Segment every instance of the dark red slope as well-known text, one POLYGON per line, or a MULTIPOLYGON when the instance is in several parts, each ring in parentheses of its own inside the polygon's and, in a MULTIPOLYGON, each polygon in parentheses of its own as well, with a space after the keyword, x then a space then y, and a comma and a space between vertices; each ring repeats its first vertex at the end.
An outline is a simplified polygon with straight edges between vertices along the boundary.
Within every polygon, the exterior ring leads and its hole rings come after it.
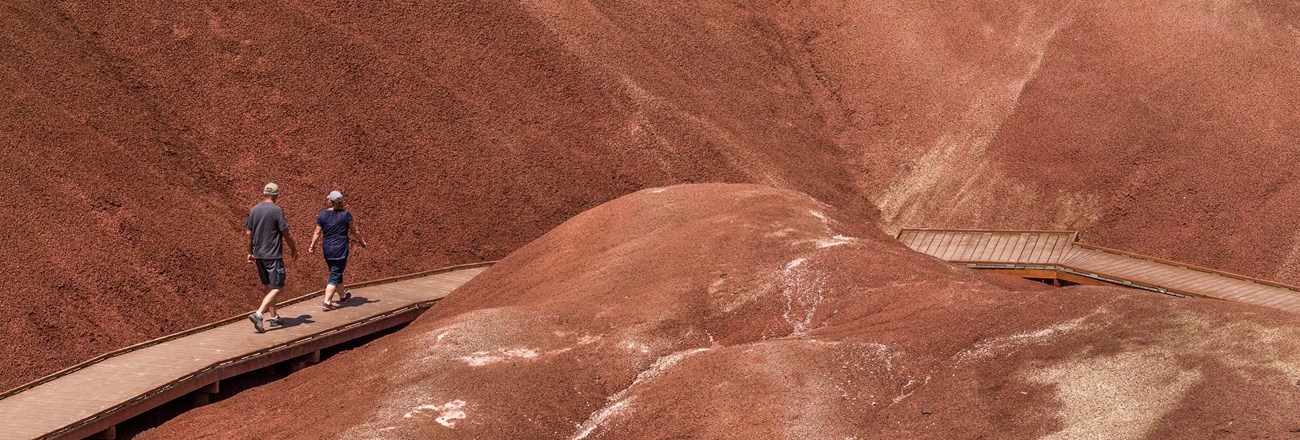
POLYGON ((1036 1, 1004 2, 889 1, 862 3, 821 2, 823 9, 798 10, 795 22, 810 35, 808 46, 828 80, 821 83, 837 97, 844 116, 831 121, 842 149, 859 152, 862 192, 879 205, 888 229, 920 226, 966 228, 1081 229, 1085 241, 1293 283, 1299 282, 1295 207, 1300 201, 1295 169, 1300 155, 1300 87, 1293 78, 1300 77, 1300 7, 1288 2, 1092 2, 1036 1))
MULTIPOLYGON (((799 64, 791 61, 790 42, 760 11, 747 6, 716 6, 707 11, 585 4, 573 11, 553 11, 544 3, 486 2, 389 5, 289 1, 151 5, 110 2, 19 2, 0 9, 0 74, 5 92, 0 97, 0 175, 9 205, 0 211, 9 250, 0 260, 16 300, 0 310, 7 334, 0 350, 0 390, 109 350, 248 310, 258 301, 255 274, 243 261, 242 221, 264 182, 278 182, 294 233, 304 246, 328 190, 343 189, 372 243, 348 266, 351 279, 376 278, 456 263, 498 258, 578 212, 628 192, 654 185, 707 181, 761 182, 800 188, 865 214, 867 201, 853 195, 846 172, 803 91, 799 64)), ((321 288, 325 269, 317 257, 290 264, 290 296, 321 288)))
POLYGON ((149 433, 145 437, 302 438, 805 438, 1093 437, 1120 434, 1132 438, 1198 437, 1228 430, 1243 436, 1280 436, 1297 426, 1295 383, 1300 377, 1300 353, 1291 342, 1300 332, 1289 314, 1211 300, 1182 300, 1120 288, 1079 287, 1050 290, 1009 290, 977 274, 908 250, 868 224, 795 192, 740 185, 688 185, 641 191, 583 213, 516 252, 438 304, 406 330, 274 383, 186 414, 149 433))

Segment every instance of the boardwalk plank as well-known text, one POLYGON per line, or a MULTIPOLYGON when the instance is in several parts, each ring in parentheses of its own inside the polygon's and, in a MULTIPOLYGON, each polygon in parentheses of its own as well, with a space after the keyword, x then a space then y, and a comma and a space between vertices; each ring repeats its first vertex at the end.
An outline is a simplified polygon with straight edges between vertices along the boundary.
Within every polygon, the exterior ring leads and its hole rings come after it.
POLYGON ((1076 248, 1068 264, 1072 266, 1081 268, 1092 262, 1105 257, 1105 253, 1100 251, 1083 248, 1076 248))
POLYGON ((959 253, 954 255, 954 259, 961 261, 969 261, 970 256, 982 238, 982 235, 978 234, 966 234, 961 241, 961 249, 959 253))
POLYGON ((1012 257, 1011 262, 1022 263, 1027 262, 1028 255, 1031 253, 1033 248, 1036 244, 1038 238, 1038 234, 1020 234, 1020 240, 1016 254, 1012 257))
POLYGON ((1118 257, 1114 257, 1109 255, 1100 255, 1087 263, 1079 265, 1079 268, 1101 273, 1105 273, 1105 271, 1132 264, 1132 261, 1127 261, 1118 257))
POLYGON ((1032 234, 1032 244, 1028 247, 1023 259, 1025 263, 1038 263, 1038 256, 1051 239, 1051 237, 1043 234, 1032 234))
POLYGON ((1220 276, 1214 276, 1208 278, 1197 288, 1206 293, 1206 296, 1212 296, 1219 297, 1220 292, 1233 286, 1238 280, 1220 276))
POLYGON ((935 254, 931 248, 929 243, 932 243, 936 235, 928 231, 927 231, 918 239, 918 246, 914 248, 920 252, 925 253, 931 255, 935 254))
POLYGON ((1063 265, 1070 265, 1074 264, 1074 261, 1089 255, 1090 250, 1085 249, 1080 247, 1071 245, 1068 248, 1063 257, 1058 260, 1058 264, 1063 265))
POLYGON ((955 240, 957 237, 956 233, 948 232, 941 235, 937 253, 935 254, 942 256, 939 258, 946 260, 951 260, 951 254, 956 245, 955 240))
POLYGON ((1265 305, 1269 305, 1280 304, 1297 300, 1292 295, 1280 294, 1273 298, 1265 299, 1259 303, 1265 305))
POLYGON ((902 230, 898 236, 898 240, 909 247, 915 249, 916 247, 914 242, 918 232, 911 230, 902 230))
POLYGON ((979 242, 975 242, 975 246, 971 246, 971 251, 970 256, 967 256, 967 260, 972 260, 972 262, 988 262, 987 254, 991 248, 988 243, 993 241, 993 234, 985 232, 979 236, 979 242))
POLYGON ((989 249, 981 258, 984 262, 997 262, 1001 261, 1000 255, 1005 247, 1005 235, 1003 234, 994 233, 990 238, 989 249))
POLYGON ((1247 297, 1249 296, 1244 294, 1255 290, 1257 285, 1248 281, 1238 280, 1238 281, 1229 286, 1226 287, 1220 291, 1220 295, 1230 298, 1247 297))
POLYGON ((1048 234, 1044 234, 1041 248, 1039 250, 1034 256, 1035 261, 1040 264, 1045 264, 1051 262, 1050 256, 1063 238, 1061 234, 1055 233, 1050 233, 1048 234))
POLYGON ((1179 285, 1184 281, 1200 275, 1197 272, 1185 269, 1174 267, 1172 267, 1162 275, 1160 282, 1170 286, 1179 285))
POLYGON ((1143 279, 1152 283, 1157 283, 1166 276, 1170 274, 1168 268, 1145 266, 1134 266, 1129 268, 1128 268, 1125 274, 1130 277, 1143 279))
POLYGON ((1069 248, 1069 235, 1063 235, 1058 238, 1057 242, 1050 251, 1047 256, 1047 262, 1054 264, 1059 262, 1069 248))
POLYGON ((956 251, 952 253, 952 258, 948 261, 968 261, 968 256, 976 245, 980 237, 979 235, 969 234, 964 234, 958 237, 958 247, 956 251))
POLYGON ((1026 245, 1027 236, 1023 234, 1015 234, 1010 237, 1010 239, 1007 256, 1005 261, 1011 263, 1020 263, 1020 256, 1023 252, 1026 245))

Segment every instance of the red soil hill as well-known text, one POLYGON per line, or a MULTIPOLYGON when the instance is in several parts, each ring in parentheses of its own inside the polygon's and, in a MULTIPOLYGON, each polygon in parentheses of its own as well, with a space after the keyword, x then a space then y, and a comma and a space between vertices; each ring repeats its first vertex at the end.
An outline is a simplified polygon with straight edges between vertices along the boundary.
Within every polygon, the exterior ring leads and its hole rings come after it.
MULTIPOLYGON (((349 266, 354 280, 502 256, 580 211, 639 188, 685 182, 747 182, 797 189, 863 218, 878 209, 886 232, 905 226, 1083 229, 1086 241, 1297 283, 1300 265, 1293 206, 1300 204, 1295 139, 1299 139, 1300 13, 1294 3, 1231 1, 1066 2, 1062 0, 813 2, 513 1, 384 3, 271 1, 186 3, 44 2, 8 2, 0 14, 0 182, 6 188, 0 266, 18 300, 1 309, 0 388, 7 388, 104 351, 245 311, 257 300, 252 270, 241 263, 241 220, 262 182, 281 182, 295 233, 305 241, 323 193, 338 188, 348 194, 374 245, 349 266)), ((291 294, 317 288, 324 265, 312 258, 290 265, 291 294)))
POLYGON ((1300 206, 1300 81, 1300 3, 1276 1, 997 1, 887 1, 817 2, 820 8, 798 8, 790 21, 800 29, 836 112, 826 112, 839 147, 857 154, 860 192, 879 206, 887 230, 919 226, 967 228, 1080 229, 1089 242, 1300 284, 1300 219, 1294 207, 1300 206))
POLYGON ((186 414, 146 434, 144 438, 864 438, 1192 438, 1217 436, 1276 437, 1300 426, 1300 350, 1294 343, 1300 331, 1291 314, 1218 301, 1183 300, 1121 288, 1081 287, 1020 291, 907 249, 874 226, 796 192, 745 185, 690 185, 640 191, 585 212, 517 251, 438 304, 405 330, 279 381, 186 414))
MULTIPOLYGON (((0 12, 0 187, 6 188, 0 237, 9 248, 0 257, 12 301, 1 307, 0 390, 8 388, 99 353, 246 311, 258 303, 255 273, 243 260, 243 219, 266 180, 280 183, 292 230, 304 247, 327 191, 338 188, 348 195, 371 244, 348 267, 353 280, 412 272, 456 263, 499 258, 572 216, 624 193, 655 185, 708 181, 756 182, 798 188, 866 216, 869 202, 855 195, 841 160, 804 90, 805 73, 790 62, 792 42, 760 12, 742 4, 693 9, 494 0, 483 2, 425 2, 420 5, 292 1, 147 4, 112 2, 9 2, 0 12)), ((317 256, 290 263, 289 295, 323 288, 324 266, 317 256)))

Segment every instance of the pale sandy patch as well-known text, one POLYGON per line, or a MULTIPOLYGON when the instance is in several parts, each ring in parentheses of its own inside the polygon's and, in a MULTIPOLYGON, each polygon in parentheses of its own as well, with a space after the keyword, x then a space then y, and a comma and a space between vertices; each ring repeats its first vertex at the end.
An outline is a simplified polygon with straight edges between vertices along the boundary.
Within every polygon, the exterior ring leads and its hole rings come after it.
POLYGON ((850 244, 858 240, 859 238, 840 235, 835 235, 830 238, 817 241, 817 248, 822 249, 837 246, 850 244))
POLYGON ((792 332, 790 336, 804 336, 812 326, 813 317, 824 298, 823 288, 824 278, 821 274, 799 267, 806 261, 802 257, 788 262, 779 276, 782 296, 785 300, 785 309, 782 316, 792 327, 792 332))
POLYGON ((510 348, 508 349, 499 349, 495 352, 481 351, 475 352, 469 355, 459 357, 462 361, 471 366, 478 367, 506 361, 512 359, 521 359, 530 360, 538 357, 538 350, 527 348, 510 348))
POLYGON ((1036 330, 980 341, 973 347, 958 353, 956 357, 959 362, 968 362, 1014 352, 1026 346, 1046 344, 1059 337, 1077 330, 1081 327, 1088 316, 1082 316, 1069 321, 1059 323, 1036 330))
POLYGON ((665 371, 685 358, 709 350, 706 348, 699 348, 676 352, 660 357, 648 368, 640 372, 636 378, 629 386, 607 398, 608 405, 592 413, 584 423, 577 425, 577 432, 570 438, 574 440, 584 439, 602 424, 612 417, 622 413, 630 406, 634 399, 633 390, 637 386, 650 381, 662 375, 665 371))
POLYGON ((465 401, 457 399, 440 405, 420 405, 404 415, 403 418, 410 419, 421 415, 426 412, 433 411, 439 412, 434 421, 447 428, 454 428, 456 420, 465 419, 467 416, 463 409, 467 405, 465 401))
POLYGON ((1145 438, 1159 420, 1176 408, 1190 388, 1200 381, 1202 376, 1198 370, 1183 370, 1171 354, 1155 350, 1150 350, 1068 362, 1032 373, 1029 378, 1034 382, 1057 387, 1057 395, 1065 405, 1059 415, 1065 427, 1043 439, 1140 439, 1145 438))

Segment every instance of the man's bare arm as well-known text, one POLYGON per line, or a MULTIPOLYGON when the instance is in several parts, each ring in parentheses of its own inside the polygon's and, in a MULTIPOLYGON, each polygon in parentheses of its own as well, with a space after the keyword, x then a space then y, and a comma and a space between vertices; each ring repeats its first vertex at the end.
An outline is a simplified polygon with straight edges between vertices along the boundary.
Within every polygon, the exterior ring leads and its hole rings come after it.
POLYGON ((297 259, 297 253, 295 240, 293 238, 288 229, 281 231, 282 236, 285 242, 289 247, 291 258, 295 260, 297 259))

